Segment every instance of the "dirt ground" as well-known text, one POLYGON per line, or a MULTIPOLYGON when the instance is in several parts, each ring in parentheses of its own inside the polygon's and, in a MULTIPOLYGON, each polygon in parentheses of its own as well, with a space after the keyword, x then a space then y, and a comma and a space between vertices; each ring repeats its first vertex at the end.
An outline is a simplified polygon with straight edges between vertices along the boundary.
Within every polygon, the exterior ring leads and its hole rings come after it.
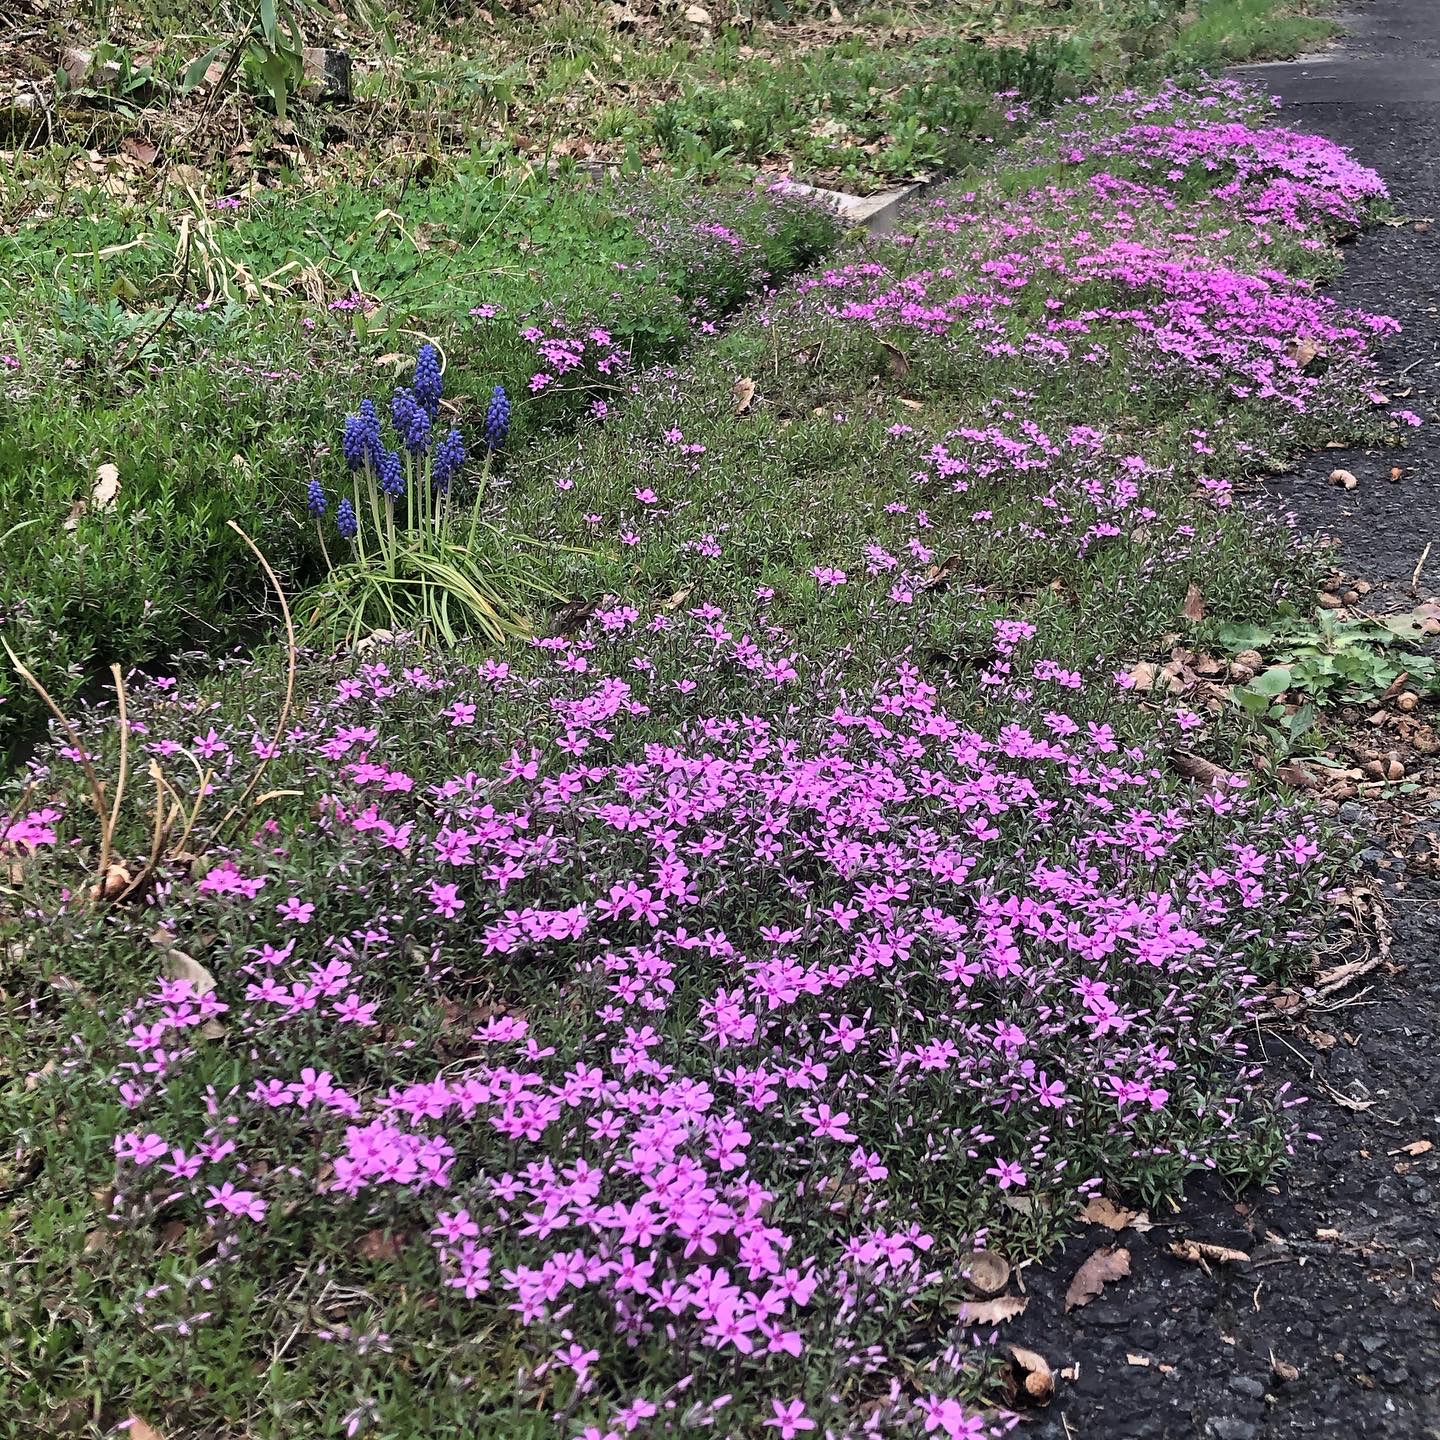
MULTIPOLYGON (((1312 1097, 1302 1114, 1310 1138, 1280 1182, 1233 1203, 1215 1186, 1194 1190, 1182 1211, 1142 1233, 1091 1226, 1028 1283, 1030 1306, 1003 1338, 1042 1353, 1057 1375, 1056 1399, 1024 1428, 1043 1440, 1130 1440, 1190 1436, 1232 1440, 1301 1436, 1440 1437, 1440 892, 1431 858, 1440 851, 1440 805, 1431 799, 1371 802, 1361 798, 1338 805, 1338 819, 1356 832, 1357 883, 1377 888, 1393 938, 1388 960, 1350 989, 1255 1035, 1272 1081, 1312 1097), (1107 1244, 1129 1250, 1131 1274, 1084 1307, 1064 1313, 1064 1293, 1085 1257, 1107 1244), (1244 1259, 1183 1260, 1170 1249, 1186 1239, 1221 1246, 1244 1259)), ((1393 314, 1405 327, 1384 358, 1389 394, 1425 419, 1405 452, 1323 450, 1268 486, 1271 501, 1295 514, 1302 529, 1336 537, 1340 569, 1374 584, 1371 607, 1407 608, 1440 589, 1440 4, 1435 0, 1375 0, 1346 17, 1349 37, 1327 56, 1238 72, 1283 97, 1282 122, 1340 141, 1384 175, 1394 194, 1397 220, 1354 241, 1333 293, 1342 303, 1393 314), (1349 492, 1326 483, 1335 467, 1350 469, 1360 482, 1349 492)))

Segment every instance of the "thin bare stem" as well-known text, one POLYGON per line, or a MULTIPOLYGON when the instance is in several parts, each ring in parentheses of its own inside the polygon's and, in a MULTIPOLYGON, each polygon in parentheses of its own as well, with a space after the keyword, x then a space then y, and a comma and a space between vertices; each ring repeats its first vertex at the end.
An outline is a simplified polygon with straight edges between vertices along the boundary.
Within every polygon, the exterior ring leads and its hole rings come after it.
POLYGON ((275 592, 281 608, 287 637, 287 677, 285 697, 270 744, 249 783, 239 799, 224 816, 220 825, 221 830, 237 813, 241 812, 256 789, 272 757, 276 753, 292 708, 296 681, 298 648, 293 620, 283 589, 272 567, 257 545, 232 518, 227 523, 242 539, 257 558, 275 592))
POLYGON ((117 828, 128 777, 129 751, 129 734, 127 696, 121 666, 112 663, 111 670, 116 689, 120 730, 120 753, 119 770, 109 818, 108 837, 112 837, 117 828))
POLYGON ((103 787, 75 728, 35 676, 20 660, 8 642, 0 638, 0 643, 17 671, 38 695, 62 726, 90 785, 92 801, 101 827, 101 853, 99 877, 102 881, 109 864, 109 829, 105 807, 103 787))

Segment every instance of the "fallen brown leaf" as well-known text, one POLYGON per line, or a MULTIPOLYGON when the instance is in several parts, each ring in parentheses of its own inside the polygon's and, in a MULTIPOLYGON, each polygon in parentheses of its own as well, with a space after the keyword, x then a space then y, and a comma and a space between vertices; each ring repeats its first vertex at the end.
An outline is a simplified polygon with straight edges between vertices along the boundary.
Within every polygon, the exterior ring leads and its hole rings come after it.
POLYGON ((951 577, 963 568, 963 561, 959 555, 951 555, 937 565, 933 564, 927 567, 921 586, 926 591, 942 588, 951 577))
POLYGON ((163 1440, 161 1433, 143 1419, 137 1416, 131 1415, 126 1422, 122 1422, 121 1429, 128 1440, 163 1440))
POLYGON ((1245 1252, 1213 1243, 1184 1239, 1172 1243, 1169 1248, 1171 1254, 1184 1261, 1204 1265, 1208 1262, 1242 1264, 1248 1263, 1250 1257, 1245 1252))
POLYGON ((1192 582, 1188 585, 1182 612, 1185 619, 1192 623, 1198 623, 1203 620, 1206 612, 1203 596, 1198 585, 1192 582))
POLYGON ((1289 1383, 1299 1378, 1300 1371, 1295 1365, 1275 1358, 1272 1353, 1271 1360, 1271 1367, 1273 1376, 1282 1383, 1289 1383))
POLYGON ((391 1261, 397 1258, 403 1248, 403 1241, 392 1232, 381 1228, 376 1228, 365 1233, 356 1245, 356 1254, 362 1259, 373 1261, 391 1261))
POLYGON ((169 979, 190 981, 196 995, 203 996, 215 990, 216 982, 212 974, 202 965, 176 946, 174 934, 162 927, 150 935, 151 942, 160 951, 163 971, 169 979))
POLYGON ((1202 757, 1185 752, 1174 752, 1170 757, 1173 768, 1185 778, 1204 782, 1210 785, 1226 785, 1233 777, 1232 772, 1202 757))
POLYGON ((756 391, 756 386, 753 380, 748 377, 737 379, 733 386, 734 406, 734 413, 738 416, 745 415, 751 407, 756 391))
POLYGON ((159 153, 158 147, 153 143, 135 136, 127 136, 121 142, 121 151, 140 164, 148 166, 154 163, 159 153))
POLYGON ((106 463, 97 467, 95 484, 92 490, 91 502, 95 510, 100 511, 112 509, 116 498, 121 490, 118 467, 112 463, 106 463))
POLYGON ((1432 1142, 1428 1140, 1418 1140, 1402 1146, 1399 1151, 1392 1151, 1391 1153, 1403 1153, 1412 1157, 1417 1157, 1428 1153, 1434 1148, 1432 1142))
POLYGON ((1104 1247, 1097 1250, 1081 1265, 1066 1292, 1064 1308, 1066 1312, 1085 1305, 1101 1294, 1105 1285, 1125 1277, 1130 1274, 1130 1252, 1125 1247, 1104 1247))
POLYGON ((1047 1361, 1038 1353, 1020 1346, 1010 1345, 1008 1351, 1012 1364, 1011 1387, 1015 1403, 1042 1406, 1049 1404, 1054 1392, 1054 1378, 1047 1361))
POLYGON ((966 1301, 959 1304, 955 1312, 957 1320, 965 1324, 980 1326, 995 1325, 1012 1319, 1023 1313, 1028 1303, 1028 1297, 1007 1295, 984 1301, 966 1301))
POLYGON ((911 363, 906 355, 895 345, 887 341, 879 342, 886 354, 891 375, 893 379, 903 379, 910 373, 911 363))
POLYGON ((1146 1212, 1124 1209, 1103 1196, 1097 1196, 1090 1199, 1080 1213, 1082 1219, 1116 1232, 1129 1228, 1143 1233, 1153 1228, 1146 1212))

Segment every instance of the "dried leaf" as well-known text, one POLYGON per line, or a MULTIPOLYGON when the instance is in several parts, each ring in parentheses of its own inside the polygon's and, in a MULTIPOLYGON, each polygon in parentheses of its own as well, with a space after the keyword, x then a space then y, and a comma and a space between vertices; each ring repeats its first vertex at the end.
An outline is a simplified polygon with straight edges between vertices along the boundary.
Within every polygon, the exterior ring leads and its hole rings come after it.
POLYGON ((1011 1344, 1007 1348, 1012 1364, 1013 1374, 1011 1378, 1015 1403, 1037 1406, 1047 1405, 1053 1396, 1054 1388, 1054 1378, 1047 1361, 1035 1351, 1011 1344))
POLYGON ((952 576, 962 569, 964 563, 959 555, 950 555, 938 565, 933 564, 927 567, 921 588, 926 591, 943 588, 952 576))
POLYGON ((1085 1305, 1102 1293, 1103 1286, 1130 1275, 1130 1252, 1124 1247, 1102 1247, 1094 1252, 1080 1267, 1067 1290, 1064 1307, 1066 1312, 1085 1305))
POLYGON ((394 1261, 403 1250, 403 1241, 392 1232, 380 1227, 366 1232, 356 1244, 356 1254, 362 1259, 379 1262, 394 1261))
POLYGON ((682 587, 665 600, 660 603, 659 609, 666 612, 678 609, 689 597, 695 587, 691 586, 682 587))
POLYGON ((892 378, 903 379, 910 373, 911 363, 906 355, 895 345, 887 341, 880 342, 882 348, 886 353, 889 368, 892 378))
POLYGON ((1003 1291, 1010 1277, 1011 1267, 1004 1257, 993 1251, 981 1250, 976 1252, 963 1263, 962 1272, 966 1281, 971 1288, 983 1296, 994 1296, 1003 1291))
POLYGON ((708 27, 711 23, 711 16, 709 11, 700 5, 690 5, 685 12, 685 18, 688 23, 708 27))
POLYGON ((1150 1357, 1141 1354, 1131 1353, 1127 1353, 1126 1360, 1129 1365, 1139 1367, 1150 1367, 1153 1363, 1150 1357))
POLYGON ((115 900, 128 889, 132 882, 132 876, 128 868, 121 862, 112 862, 107 867, 105 875, 95 886, 95 899, 115 900))
POLYGON ((1080 1213, 1082 1218, 1090 1223, 1101 1225, 1112 1231, 1118 1232, 1128 1227, 1142 1234, 1153 1228, 1147 1213, 1143 1211, 1134 1211, 1118 1206, 1103 1196, 1097 1196, 1090 1199, 1080 1213))
POLYGON ((1201 757, 1185 752, 1176 752, 1170 757, 1173 768, 1184 777, 1214 785, 1225 785, 1233 778, 1232 773, 1220 766, 1201 757))
POLYGON ((159 1226, 157 1233, 158 1244, 162 1247, 177 1246, 185 1237, 186 1229, 184 1222, 177 1220, 169 1220, 159 1226))
POLYGON ((66 518, 62 523, 62 528, 66 531, 74 531, 78 526, 78 521, 86 514, 87 506, 83 498, 74 501, 66 518))
POLYGON ((1159 667, 1156 663, 1149 661, 1140 661, 1130 670, 1129 675, 1134 689, 1147 692, 1154 688, 1159 672, 1159 667))
POLYGON ((162 954, 162 970, 169 979, 188 980, 197 996, 202 996, 215 991, 216 982, 212 974, 202 965, 176 946, 174 935, 162 927, 151 934, 150 940, 162 954))
POLYGON ((1417 1157, 1429 1153, 1433 1148, 1433 1143, 1428 1140, 1418 1140, 1401 1147, 1401 1152, 1412 1157, 1417 1157))
POLYGON ((1314 360, 1320 352, 1320 348, 1314 340, 1307 336, 1301 336, 1286 345, 1286 354, 1294 361, 1298 368, 1303 369, 1314 360))
POLYGON ((1007 1295, 988 1300, 961 1302, 955 1310, 956 1318, 960 1323, 978 1326, 995 1325, 1012 1319, 1023 1313, 1028 1303, 1028 1297, 1007 1295))
POLYGON ((121 151, 140 164, 148 166, 154 163, 159 153, 158 147, 151 142, 135 136, 127 136, 121 142, 121 151))
POLYGON ((132 1415, 117 1427, 129 1440, 163 1440, 162 1434, 140 1417, 132 1415))
POLYGON ((756 386, 754 380, 747 377, 743 377, 736 380, 733 387, 734 405, 734 412, 737 416, 746 414, 750 408, 756 392, 756 386))
POLYGON ((91 502, 95 510, 102 511, 112 509, 120 490, 118 467, 112 463, 104 463, 97 468, 95 485, 92 490, 91 502))
POLYGON ((1318 790, 1319 781, 1307 768, 1297 762, 1288 762, 1279 766, 1275 772, 1278 779, 1292 788, 1309 791, 1318 790))
POLYGON ((1168 1251, 1177 1258, 1188 1262, 1205 1265, 1209 1262, 1229 1264, 1248 1264, 1249 1256, 1245 1252, 1213 1243, 1184 1239, 1171 1244, 1168 1251))
POLYGON ((1191 623, 1198 623, 1203 620, 1206 612, 1204 599, 1199 586, 1192 581, 1187 588, 1182 611, 1184 618, 1191 623))
POLYGON ((922 402, 910 398, 900 397, 898 403, 902 406, 916 412, 922 411, 924 407, 922 402))

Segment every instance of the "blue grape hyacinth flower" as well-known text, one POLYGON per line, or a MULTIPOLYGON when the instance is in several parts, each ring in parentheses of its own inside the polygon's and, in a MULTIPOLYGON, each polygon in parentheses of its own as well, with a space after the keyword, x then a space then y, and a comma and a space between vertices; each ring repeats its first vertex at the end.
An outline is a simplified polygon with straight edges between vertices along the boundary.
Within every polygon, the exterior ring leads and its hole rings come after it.
POLYGON ((417 406, 410 415, 407 427, 403 434, 403 443, 412 454, 419 455, 428 450, 431 441, 432 431, 430 415, 425 409, 417 406))
POLYGON ((400 456, 394 451, 386 449, 381 451, 378 468, 378 482, 381 492, 390 500, 397 501, 405 496, 406 484, 400 456))
POLYGON ((425 343, 420 348, 417 358, 413 386, 414 396, 433 420, 437 412, 442 392, 442 376, 438 351, 433 344, 425 343))
POLYGON ((412 390, 401 387, 396 389, 391 399, 390 410, 392 424, 397 435, 403 439, 408 432, 411 420, 420 406, 412 390))
POLYGON ((484 439, 487 450, 493 452, 501 450, 508 436, 511 417, 511 406, 503 386, 495 385, 487 410, 484 427, 484 439))
POLYGON ((318 480, 311 479, 307 488, 307 505, 308 513, 312 516, 318 518, 325 514, 327 507, 327 501, 323 488, 318 480))
POLYGON ((353 540, 358 533, 358 524, 352 504, 348 497, 342 497, 338 504, 336 512, 336 528, 342 539, 353 540))
POLYGON ((367 451, 364 422, 360 415, 349 415, 345 418, 342 441, 342 450, 348 466, 352 471, 358 470, 364 462, 367 451))
POLYGON ((372 401, 365 399, 360 402, 358 414, 346 416, 341 447, 350 470, 358 470, 369 457, 372 464, 377 463, 380 450, 380 421, 372 401))
POLYGON ((467 455, 463 438, 458 429, 452 428, 439 442, 435 451, 432 475, 434 486, 442 492, 448 489, 454 477, 464 465, 467 455))

